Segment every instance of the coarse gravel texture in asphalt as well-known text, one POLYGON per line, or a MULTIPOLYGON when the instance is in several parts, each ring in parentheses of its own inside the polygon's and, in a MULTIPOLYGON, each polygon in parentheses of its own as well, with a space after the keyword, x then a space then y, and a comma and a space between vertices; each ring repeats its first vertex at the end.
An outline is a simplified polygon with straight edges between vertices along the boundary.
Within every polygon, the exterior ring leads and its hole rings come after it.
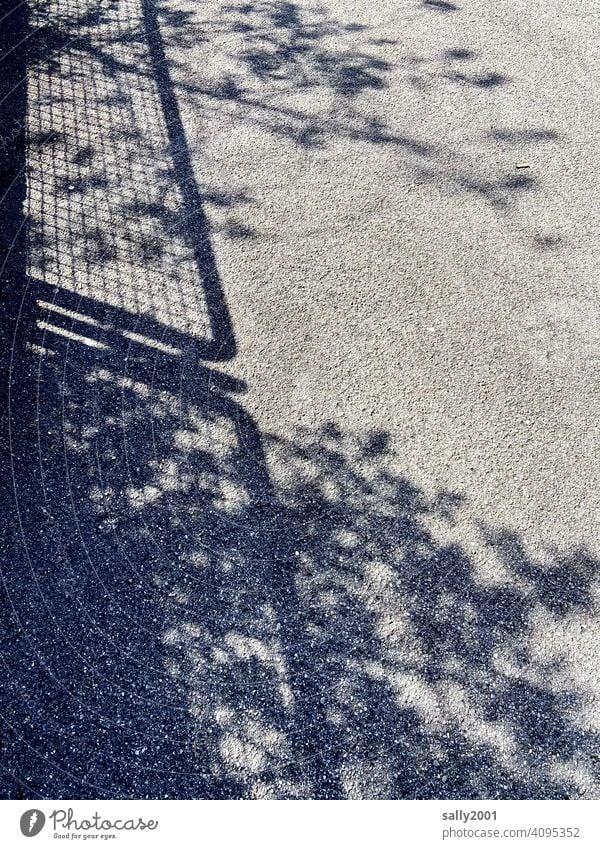
POLYGON ((5 798, 599 798, 600 783, 599 535, 598 529, 600 299, 598 289, 599 3, 493 0, 324 0, 205 0, 0 0, 0 194, 3 531, 0 636, 0 795, 5 798))

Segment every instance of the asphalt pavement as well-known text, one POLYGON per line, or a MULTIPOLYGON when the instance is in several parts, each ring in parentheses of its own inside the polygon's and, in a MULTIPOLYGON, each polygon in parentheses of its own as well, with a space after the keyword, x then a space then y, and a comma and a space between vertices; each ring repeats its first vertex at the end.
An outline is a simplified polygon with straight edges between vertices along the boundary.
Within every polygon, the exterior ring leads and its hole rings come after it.
POLYGON ((599 3, 446 0, 193 2, 33 0, 0 3, 0 57, 3 427, 2 659, 0 793, 6 798, 598 798, 600 787, 599 533, 600 303, 598 296, 599 3))

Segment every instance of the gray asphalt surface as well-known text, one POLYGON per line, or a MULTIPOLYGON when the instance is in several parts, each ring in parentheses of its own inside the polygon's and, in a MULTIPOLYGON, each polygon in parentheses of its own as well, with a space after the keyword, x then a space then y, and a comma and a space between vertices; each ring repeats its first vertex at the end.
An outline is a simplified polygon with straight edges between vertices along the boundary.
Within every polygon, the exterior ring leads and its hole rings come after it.
POLYGON ((598 798, 600 786, 598 615, 599 521, 598 80, 598 3, 419 0, 396 2, 232 2, 31 0, 29 23, 16 3, 2 3, 1 77, 3 390, 7 401, 2 437, 7 542, 3 549, 1 793, 10 798, 598 798))

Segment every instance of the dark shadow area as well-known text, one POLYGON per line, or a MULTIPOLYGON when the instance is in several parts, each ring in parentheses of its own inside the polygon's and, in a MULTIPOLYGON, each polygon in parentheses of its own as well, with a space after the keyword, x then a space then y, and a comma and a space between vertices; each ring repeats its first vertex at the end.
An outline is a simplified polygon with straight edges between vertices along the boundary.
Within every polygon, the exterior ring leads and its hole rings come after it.
POLYGON ((503 75, 493 72, 481 75, 470 76, 459 72, 454 72, 449 75, 449 79, 453 80, 460 83, 464 83, 482 88, 492 88, 506 83, 507 81, 503 75))
MULTIPOLYGON (((3 470, 9 469, 11 456, 7 436, 7 420, 8 354, 12 346, 12 330, 19 307, 19 303, 26 272, 26 232, 23 215, 26 196, 25 166, 26 158, 25 134, 27 109, 26 66, 24 50, 20 49, 27 32, 27 6, 17 0, 0 0, 0 325, 0 372, 2 387, 0 399, 0 422, 2 433, 0 440, 0 462, 3 470)), ((25 798, 28 794, 20 781, 13 781, 9 772, 2 768, 3 797, 25 798)), ((11 604, 4 577, 9 560, 3 557, 0 603, 4 620, 11 604)), ((5 471, 2 505, 6 529, 11 516, 11 504, 5 471)), ((7 738, 3 727, 2 741, 0 747, 0 764, 6 750, 7 738)), ((7 665, 3 652, 1 668, 3 679, 7 672, 7 665)), ((1 704, 5 704, 4 693, 1 704)))
POLYGON ((3 283, 0 302, 0 343, 3 352, 9 349, 8 330, 8 313, 13 306, 7 302, 6 280, 22 281, 26 266, 26 250, 23 212, 26 191, 25 174, 26 145, 25 139, 27 99, 25 54, 21 45, 27 34, 27 6, 17 0, 1 0, 0 5, 0 211, 0 278, 3 283))
POLYGON ((443 13, 450 13, 458 11, 460 7, 453 3, 448 0, 423 0, 423 5, 428 8, 430 8, 443 13))
POLYGON ((576 721, 587 694, 545 685, 548 670, 531 654, 534 614, 557 619, 591 611, 598 564, 583 549, 541 564, 529 558, 516 534, 483 529, 490 557, 498 557, 512 578, 495 587, 480 583, 469 555, 457 545, 441 545, 427 527, 431 518, 451 524, 462 500, 450 492, 429 499, 397 471, 398 459, 386 433, 350 434, 332 423, 287 440, 260 434, 241 402, 244 385, 190 359, 193 342, 159 324, 29 280, 19 320, 11 367, 12 537, 4 573, 7 615, 3 621, 4 795, 75 797, 251 797, 562 798, 576 794, 576 784, 557 777, 557 764, 574 761, 597 772, 598 739, 576 721))
POLYGON ((498 128, 491 131, 490 135, 493 139, 517 145, 527 144, 532 142, 537 143, 554 141, 558 138, 558 134, 554 131, 541 129, 537 130, 518 130, 498 128))
MULTIPOLYGON (((2 437, 6 473, 2 501, 8 536, 2 563, 0 796, 19 798, 565 798, 599 778, 598 737, 579 720, 589 694, 549 682, 548 669, 531 650, 540 620, 557 621, 592 611, 599 564, 583 549, 537 562, 510 530, 481 529, 487 555, 503 566, 507 578, 498 586, 481 581, 472 558, 460 545, 440 542, 430 523, 452 525, 463 496, 443 491, 430 498, 401 473, 402 458, 386 432, 351 433, 331 421, 288 438, 261 433, 243 404, 245 385, 216 367, 237 349, 210 242, 205 202, 229 208, 247 200, 245 194, 203 193, 196 180, 153 4, 143 0, 139 21, 103 18, 107 11, 71 10, 76 21, 57 35, 46 21, 31 44, 29 97, 6 92, 2 104, 9 126, 32 128, 6 159, 3 243, 3 393, 7 401, 2 437), (88 101, 80 105, 76 89, 91 52, 107 76, 84 75, 88 101), (149 136, 135 105, 152 124, 149 136), (97 27, 103 50, 88 35, 97 27)), ((243 33, 252 39, 270 36, 275 59, 264 60, 250 46, 244 58, 253 74, 281 75, 296 86, 317 72, 349 109, 361 90, 379 88, 385 68, 360 53, 339 61, 314 48, 320 33, 302 23, 297 4, 269 2, 234 7, 247 19, 243 33)), ((374 143, 385 143, 388 129, 362 123, 353 130, 374 143)), ((16 44, 28 33, 22 16, 10 36, 16 44)), ((220 98, 246 98, 230 80, 220 98)), ((169 27, 183 26, 185 18, 170 16, 169 27)), ((553 659, 554 683, 564 662, 553 659)), ((14 74, 28 77, 23 59, 14 74)))

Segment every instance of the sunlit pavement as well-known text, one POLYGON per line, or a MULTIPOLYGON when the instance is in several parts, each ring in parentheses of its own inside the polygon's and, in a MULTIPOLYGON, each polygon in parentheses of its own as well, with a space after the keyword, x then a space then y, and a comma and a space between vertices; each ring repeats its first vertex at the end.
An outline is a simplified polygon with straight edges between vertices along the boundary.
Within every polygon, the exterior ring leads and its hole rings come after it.
POLYGON ((597 798, 600 782, 598 619, 598 287, 595 261, 598 228, 597 75, 598 14, 586 4, 407 0, 403 2, 185 2, 149 0, 2 0, 0 4, 2 208, 3 508, 8 534, 2 553, 2 796, 13 798, 579 798, 597 798))

